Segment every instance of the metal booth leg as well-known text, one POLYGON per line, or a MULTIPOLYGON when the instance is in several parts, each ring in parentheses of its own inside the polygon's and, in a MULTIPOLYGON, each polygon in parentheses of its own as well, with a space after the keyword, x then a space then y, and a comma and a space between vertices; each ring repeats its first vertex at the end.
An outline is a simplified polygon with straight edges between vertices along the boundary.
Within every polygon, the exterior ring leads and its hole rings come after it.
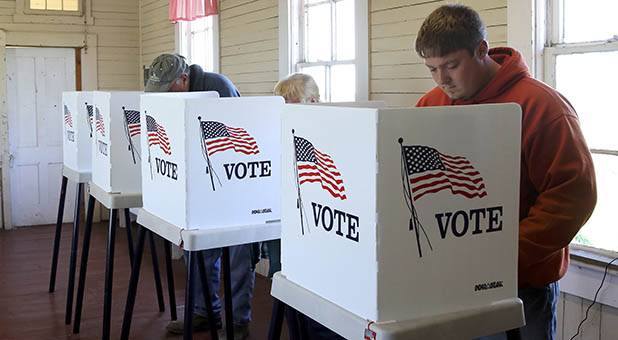
POLYGON ((115 241, 116 221, 118 214, 118 209, 110 209, 110 217, 108 234, 108 238, 106 262, 105 287, 104 294, 104 308, 103 323, 102 338, 106 340, 110 338, 111 313, 112 297, 113 275, 114 261, 115 241))
POLYGON ((87 210, 86 221, 84 232, 84 236, 82 248, 82 256, 80 264, 80 270, 78 282, 78 288, 77 292, 75 313, 73 329, 73 334, 78 334, 80 330, 81 317, 85 286, 89 248, 91 237, 92 223, 94 212, 95 197, 89 195, 87 210))
POLYGON ((506 331, 506 334, 507 340, 522 340, 521 333, 520 329, 519 328, 515 328, 517 329, 514 329, 506 331))
POLYGON ((151 254, 152 259, 153 271, 155 281, 157 297, 159 306, 159 312, 165 312, 164 300, 162 291, 162 287, 157 255, 156 246, 154 239, 153 233, 150 231, 148 231, 148 235, 150 244, 151 254))
POLYGON ((217 323, 213 309, 211 300, 210 295, 210 291, 207 283, 207 279, 203 254, 200 250, 197 254, 198 265, 202 288, 209 321, 210 326, 211 340, 219 340, 218 335, 217 327, 217 323))
POLYGON ((175 296, 174 279, 172 263, 171 252, 171 243, 167 240, 164 239, 164 246, 167 274, 168 291, 170 308, 171 320, 177 320, 177 316, 175 296))
POLYGON ((133 261, 134 253, 132 233, 131 226, 130 212, 129 208, 125 208, 124 211, 125 222, 127 235, 129 254, 130 264, 132 268, 133 265, 133 261))
POLYGON ((75 211, 74 218, 74 224, 72 236, 72 241, 70 257, 70 263, 68 283, 65 318, 65 324, 71 324, 72 313, 73 299, 75 275, 79 232, 79 228, 81 208, 82 195, 83 183, 78 183, 76 191, 75 211))
POLYGON ((131 324, 137 289, 144 247, 146 228, 140 225, 138 227, 138 237, 134 257, 134 266, 132 267, 130 280, 122 327, 121 336, 120 340, 127 340, 129 337, 131 324))
POLYGON ((269 331, 268 340, 279 340, 281 335, 282 328, 283 322, 284 312, 286 305, 278 299, 275 299, 274 302, 269 331))
POLYGON ((223 247, 222 250, 223 275, 224 277, 224 291, 225 309, 225 313, 226 333, 227 339, 234 339, 233 314, 232 292, 231 285, 231 279, 230 256, 229 247, 223 247))
POLYGON ((66 197, 66 189, 68 180, 67 177, 63 176, 61 186, 59 203, 55 233, 51 270, 49 286, 49 291, 50 293, 55 291, 55 286, 57 266, 59 251, 59 246, 61 234, 64 208, 66 197))
POLYGON ((185 299, 184 318, 184 329, 183 340, 193 340, 193 313, 194 309, 193 296, 194 276, 195 272, 194 271, 196 256, 196 251, 189 251, 188 254, 186 264, 187 266, 185 299))

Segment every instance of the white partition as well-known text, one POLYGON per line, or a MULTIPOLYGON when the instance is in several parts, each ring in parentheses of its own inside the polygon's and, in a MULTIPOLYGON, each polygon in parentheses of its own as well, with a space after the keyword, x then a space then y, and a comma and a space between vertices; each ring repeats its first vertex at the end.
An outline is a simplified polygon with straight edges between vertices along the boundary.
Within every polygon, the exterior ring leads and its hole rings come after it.
POLYGON ((62 99, 63 101, 62 113, 63 117, 63 160, 64 166, 78 173, 90 173, 92 166, 92 148, 91 144, 92 136, 90 116, 87 112, 92 111, 92 104, 93 92, 89 91, 69 91, 63 93, 62 99))
POLYGON ((92 178, 93 183, 108 193, 133 194, 141 193, 140 140, 140 126, 139 115, 140 95, 144 92, 132 91, 94 91, 93 135, 92 148, 92 165, 93 169, 92 178))
MULTIPOLYGON (((280 115, 284 104, 281 97, 205 98, 195 93, 180 94, 153 94, 143 95, 141 100, 142 116, 142 153, 143 209, 169 223, 188 230, 217 228, 244 225, 263 224, 280 218, 280 115)), ((216 93, 205 93, 215 97, 216 93)))
POLYGON ((370 108, 387 108, 386 102, 382 101, 361 101, 359 102, 328 102, 308 103, 305 104, 309 105, 328 106, 347 107, 370 108))
POLYGON ((472 309, 516 296, 520 151, 520 107, 514 104, 404 109, 377 109, 298 105, 285 105, 282 121, 282 273, 291 281, 364 319, 375 321, 406 320, 472 309))

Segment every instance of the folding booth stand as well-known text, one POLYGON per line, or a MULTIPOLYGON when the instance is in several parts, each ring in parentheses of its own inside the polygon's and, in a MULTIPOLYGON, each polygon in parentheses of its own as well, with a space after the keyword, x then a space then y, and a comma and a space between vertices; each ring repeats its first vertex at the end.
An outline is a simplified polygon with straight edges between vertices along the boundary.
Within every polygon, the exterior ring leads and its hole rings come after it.
POLYGON ((517 255, 518 237, 521 110, 516 104, 502 104, 403 109, 358 108, 305 105, 286 105, 282 114, 281 133, 282 161, 281 188, 281 251, 282 272, 273 279, 272 295, 279 300, 273 316, 271 338, 275 339, 281 323, 281 303, 288 304, 348 339, 356 339, 471 338, 520 327, 524 322, 522 305, 517 296, 517 255))
MULTIPOLYGON (((290 281, 279 272, 274 275, 272 284, 271 295, 277 299, 273 310, 269 340, 276 340, 280 338, 283 315, 283 307, 287 305, 299 311, 347 339, 374 339, 387 340, 432 339, 451 340, 474 339, 487 335, 519 328, 524 325, 523 304, 519 298, 513 298, 501 300, 488 305, 465 311, 444 314, 436 317, 429 317, 407 320, 402 320, 379 323, 371 323, 367 320, 346 310, 290 281), (375 334, 373 338, 368 334, 375 334)), ((508 339, 517 340, 516 330, 512 336, 510 332, 508 339)))
MULTIPOLYGON (((141 144, 143 208, 138 213, 139 232, 122 330, 122 340, 129 336, 145 230, 150 230, 187 251, 187 282, 185 300, 184 339, 192 339, 194 267, 197 260, 211 325, 215 325, 201 250, 222 248, 226 329, 228 339, 233 339, 233 323, 229 257, 229 246, 274 239, 280 237, 280 149, 278 132, 283 101, 280 97, 219 98, 216 92, 190 92, 182 93, 147 94, 141 97, 142 140, 141 144)), ((211 326, 212 339, 217 339, 217 329, 211 326)))
POLYGON ((81 209, 82 195, 84 188, 84 184, 91 180, 91 168, 92 106, 93 92, 85 92, 73 91, 63 93, 61 118, 63 122, 63 172, 53 249, 49 288, 50 293, 55 291, 55 286, 57 267, 67 185, 69 180, 77 184, 75 200, 74 216, 71 246, 65 317, 65 323, 70 325, 72 313, 76 263, 81 209))
MULTIPOLYGON (((95 199, 110 210, 106 262, 104 293, 104 307, 102 331, 102 339, 110 339, 110 333, 113 275, 116 223, 119 214, 119 209, 123 209, 127 228, 130 261, 134 256, 129 208, 138 208, 142 206, 140 167, 138 162, 139 138, 134 137, 139 134, 139 92, 110 92, 94 91, 93 96, 94 106, 91 151, 92 149, 92 180, 89 184, 90 189, 78 288, 73 333, 79 333, 80 328, 92 223, 92 215, 95 199)), ((164 311, 163 295, 154 239, 150 234, 151 250, 159 310, 164 311)), ((172 320, 176 318, 174 296, 172 292, 170 299, 172 320)), ((167 264, 171 262, 170 254, 166 250, 167 264)), ((168 282, 168 287, 173 287, 173 282, 168 282)), ((171 268, 168 264, 168 279, 171 268)))
MULTIPOLYGON (((223 248, 222 257, 226 330, 228 339, 233 339, 233 324, 231 286, 229 259, 229 246, 270 240, 280 238, 281 224, 277 222, 253 225, 190 230, 171 224, 144 210, 139 209, 137 222, 140 226, 138 233, 134 263, 132 270, 122 328, 121 339, 128 339, 129 335, 138 281, 145 234, 147 230, 154 232, 168 241, 180 246, 190 253, 185 262, 187 267, 184 319, 185 330, 184 340, 192 339, 193 311, 193 292, 196 261, 199 268, 210 325, 215 325, 216 323, 210 297, 201 251, 216 248, 223 248)), ((216 327, 211 327, 211 339, 218 339, 216 327)))

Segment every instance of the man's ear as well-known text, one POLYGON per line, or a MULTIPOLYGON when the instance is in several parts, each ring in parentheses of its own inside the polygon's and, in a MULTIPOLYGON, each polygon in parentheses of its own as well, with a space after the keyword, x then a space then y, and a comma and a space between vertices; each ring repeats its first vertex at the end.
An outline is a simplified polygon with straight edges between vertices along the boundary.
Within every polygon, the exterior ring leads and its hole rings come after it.
POLYGON ((478 45, 476 50, 476 54, 479 58, 480 59, 484 59, 488 54, 489 48, 488 43, 486 40, 482 40, 478 45))
POLYGON ((186 89, 186 91, 189 91, 190 84, 189 75, 187 74, 182 74, 181 77, 183 85, 186 89))

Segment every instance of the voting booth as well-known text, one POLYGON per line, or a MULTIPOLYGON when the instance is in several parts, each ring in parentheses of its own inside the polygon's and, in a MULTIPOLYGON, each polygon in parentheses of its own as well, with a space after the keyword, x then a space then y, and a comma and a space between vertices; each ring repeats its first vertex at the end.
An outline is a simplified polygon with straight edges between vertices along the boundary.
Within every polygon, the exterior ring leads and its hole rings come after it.
POLYGON ((253 97, 219 98, 216 92, 165 94, 146 94, 141 97, 143 210, 179 228, 190 230, 261 224, 280 219, 280 118, 284 100, 279 97, 253 97))
POLYGON ((93 91, 71 91, 69 92, 63 92, 62 99, 63 129, 63 159, 64 167, 74 172, 81 174, 86 174, 89 180, 92 167, 92 148, 91 144, 92 138, 91 122, 90 113, 93 109, 93 91))
POLYGON ((94 91, 93 99, 94 105, 93 119, 92 162, 93 171, 92 178, 93 183, 108 193, 132 194, 141 193, 140 139, 139 135, 141 131, 139 105, 142 92, 134 91, 115 91, 111 92, 99 91, 94 91))
POLYGON ((326 102, 306 103, 306 105, 328 106, 347 107, 370 108, 387 108, 386 102, 382 101, 356 101, 352 102, 326 102))
POLYGON ((378 322, 429 317, 477 308, 517 296, 517 264, 521 110, 516 104, 400 109, 352 108, 305 105, 286 105, 283 113, 281 131, 282 163, 282 275, 295 284, 366 320, 378 322))

